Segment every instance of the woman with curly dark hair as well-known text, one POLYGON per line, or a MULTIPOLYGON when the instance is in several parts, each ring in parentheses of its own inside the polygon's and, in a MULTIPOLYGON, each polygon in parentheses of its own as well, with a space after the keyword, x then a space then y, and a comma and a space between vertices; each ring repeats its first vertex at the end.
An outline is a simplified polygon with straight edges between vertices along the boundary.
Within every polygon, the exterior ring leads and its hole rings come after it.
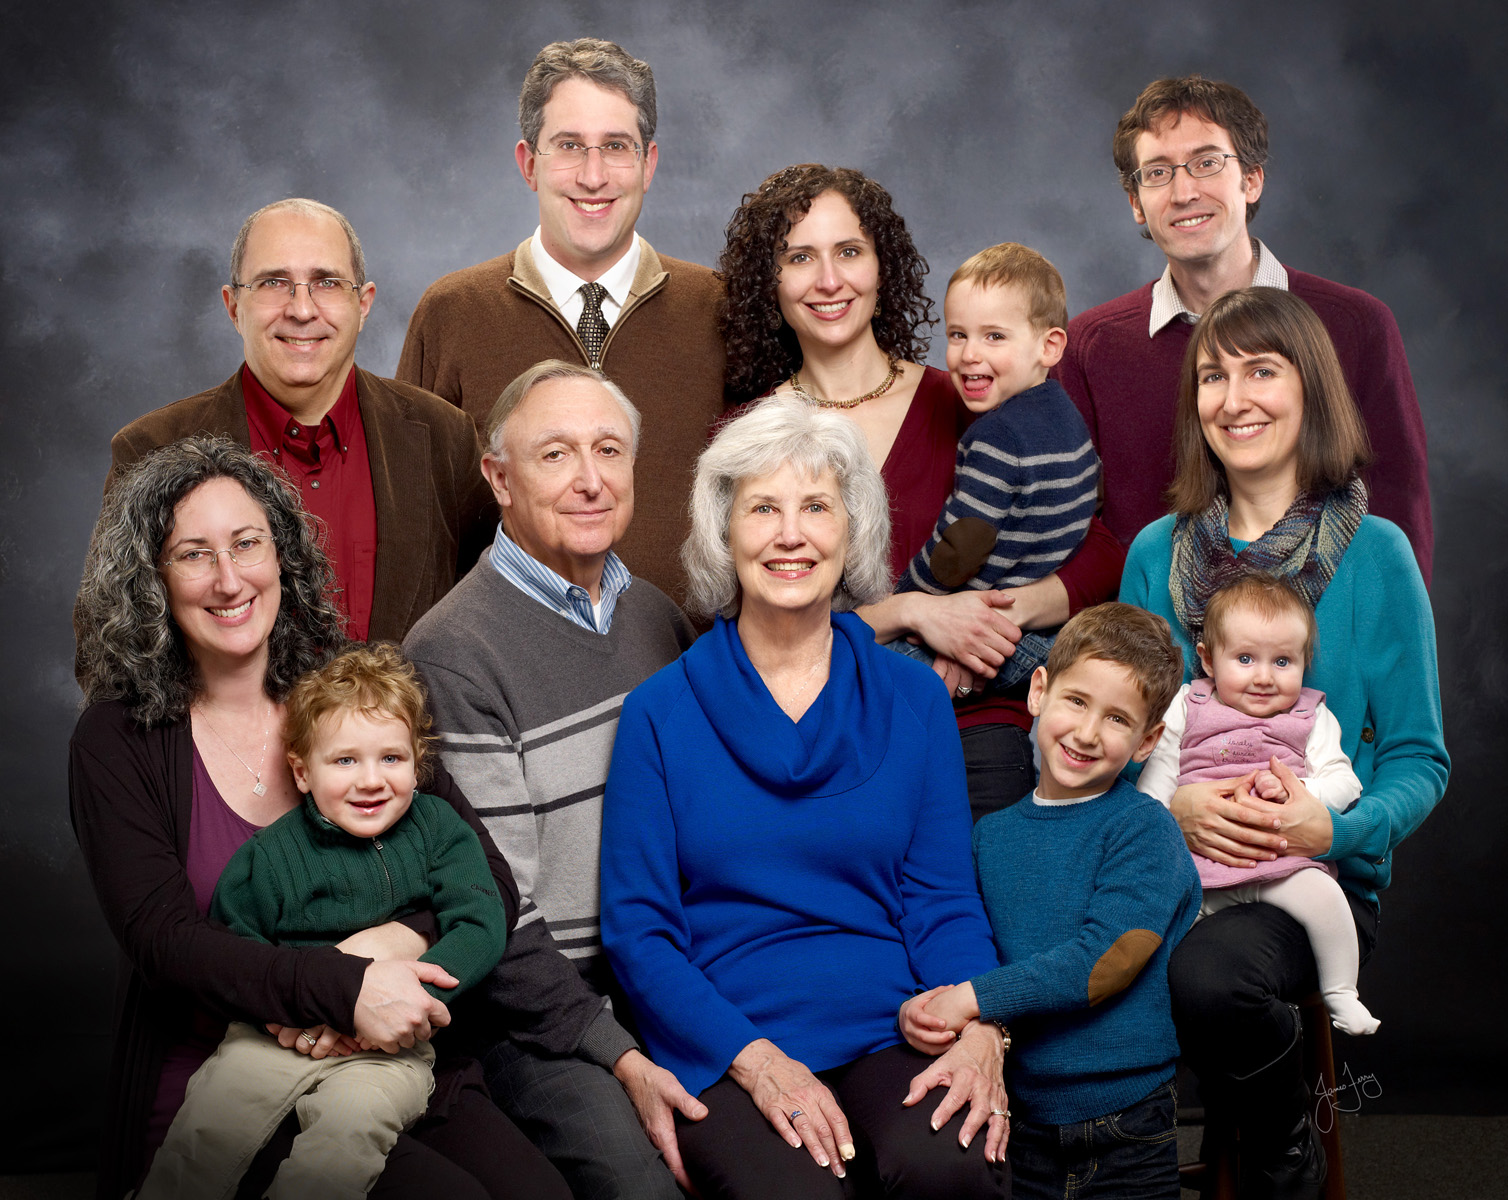
MULTIPOLYGON (((289 1053, 342 1054, 341 1032, 386 1049, 412 1045, 449 1021, 448 1010, 421 985, 453 986, 456 981, 436 966, 414 961, 427 945, 422 917, 363 931, 337 946, 291 949, 235 936, 206 916, 216 882, 239 845, 300 803, 282 739, 283 700, 297 678, 341 649, 341 616, 331 599, 332 570, 295 489, 253 452, 224 438, 190 438, 164 447, 135 464, 111 489, 94 531, 75 612, 78 673, 87 704, 69 744, 72 822, 105 916, 124 953, 107 1134, 97 1194, 114 1198, 136 1185, 182 1100, 189 1077, 216 1047, 230 1018, 268 1025, 289 1053)), ((516 1195, 517 1167, 533 1158, 558 1197, 564 1183, 484 1095, 442 1071, 430 1111, 446 1145, 424 1145, 426 1120, 396 1146, 372 1195, 429 1195, 438 1176, 467 1196, 516 1195)), ((448 800, 479 834, 512 922, 518 898, 510 871, 450 778, 437 768, 426 789, 448 800)), ((292 1139, 282 1135, 251 1166, 244 1185, 264 1187, 292 1139)))
MULTIPOLYGON (((951 493, 958 439, 973 417, 957 396, 946 372, 915 362, 926 353, 933 306, 922 291, 926 265, 885 189, 856 170, 807 163, 777 171, 746 197, 730 222, 718 269, 727 295, 720 322, 727 350, 725 390, 729 402, 748 401, 773 392, 794 394, 819 407, 835 409, 859 426, 889 492, 892 510, 891 567, 894 578, 924 545, 951 493)), ((1124 555, 1118 541, 1095 519, 1080 550, 1058 573, 1012 591, 963 591, 946 597, 906 591, 859 610, 881 641, 915 636, 937 651, 936 669, 956 696, 975 817, 1014 802, 1031 789, 1035 779, 1024 690, 974 698, 975 677, 993 677, 1025 629, 1055 626, 1080 608, 1114 596, 1124 555)))

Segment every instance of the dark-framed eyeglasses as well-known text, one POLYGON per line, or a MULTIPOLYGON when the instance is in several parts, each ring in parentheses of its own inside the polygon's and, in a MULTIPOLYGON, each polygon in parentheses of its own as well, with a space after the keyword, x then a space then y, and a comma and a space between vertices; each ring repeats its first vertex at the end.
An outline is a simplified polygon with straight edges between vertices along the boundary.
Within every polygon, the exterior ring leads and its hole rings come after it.
POLYGON ((1143 187, 1156 188, 1170 185, 1178 169, 1182 167, 1191 178, 1200 179, 1211 177, 1223 171, 1227 159, 1239 159, 1239 155, 1223 152, 1208 152, 1182 163, 1171 164, 1165 163, 1150 164, 1131 172, 1131 176, 1143 187))
POLYGON ((610 169, 626 169, 634 166, 640 158, 641 148, 638 143, 619 139, 614 139, 599 145, 586 145, 570 140, 563 140, 537 149, 536 154, 550 158, 549 166, 554 170, 578 169, 586 163, 590 150, 598 151, 603 165, 610 169))
POLYGON ((334 277, 325 277, 304 282, 281 277, 265 277, 246 283, 231 283, 231 288, 247 290, 253 303, 270 307, 284 305, 293 300, 299 287, 304 287, 312 301, 321 308, 335 309, 345 304, 351 294, 359 291, 361 286, 352 280, 334 277))
POLYGON ((219 556, 225 553, 238 568, 250 568, 263 564, 275 550, 271 535, 250 535, 239 539, 231 546, 217 550, 201 546, 190 547, 173 556, 161 560, 161 565, 172 569, 186 579, 200 579, 209 577, 217 568, 219 556))

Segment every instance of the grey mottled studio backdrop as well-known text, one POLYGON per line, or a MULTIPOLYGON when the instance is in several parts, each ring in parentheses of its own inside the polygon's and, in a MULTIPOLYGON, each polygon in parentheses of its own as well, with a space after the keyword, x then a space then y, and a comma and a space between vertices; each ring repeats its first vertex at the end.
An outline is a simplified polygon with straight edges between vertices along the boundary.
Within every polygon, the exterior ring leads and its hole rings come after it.
POLYGON ((99 1119, 115 951, 80 864, 66 816, 66 745, 77 707, 68 616, 115 429, 141 412, 222 381, 239 362, 239 343, 217 297, 232 235, 246 212, 283 195, 311 195, 345 210, 362 236, 379 294, 359 351, 366 367, 391 372, 413 303, 436 276, 510 248, 534 227, 536 207, 513 165, 516 92, 541 44, 590 32, 617 40, 657 69, 661 160, 640 229, 661 251, 711 264, 738 197, 778 166, 811 159, 859 167, 888 185, 933 268, 934 293, 965 254, 1007 237, 1041 248, 1065 274, 1073 312, 1131 289, 1161 270, 1155 248, 1138 238, 1108 156, 1113 122, 1151 77, 1199 70, 1244 86, 1271 118, 1273 152, 1257 231, 1286 263, 1368 289, 1392 305, 1402 328, 1428 426, 1438 543, 1434 593, 1453 782, 1441 809, 1398 853, 1377 956, 1361 980, 1382 1032, 1340 1050, 1355 1072, 1374 1071, 1384 1090, 1370 1111, 1504 1111, 1498 1080, 1508 1073, 1502 946, 1505 612, 1503 363, 1505 36, 1496 5, 1334 7, 1298 0, 1241 9, 1156 0, 1132 4, 706 2, 568 3, 96 3, 7 5, 0 88, 0 621, 4 648, 0 847, 0 912, 7 914, 0 1025, 9 1037, 0 1170, 86 1164, 99 1119))

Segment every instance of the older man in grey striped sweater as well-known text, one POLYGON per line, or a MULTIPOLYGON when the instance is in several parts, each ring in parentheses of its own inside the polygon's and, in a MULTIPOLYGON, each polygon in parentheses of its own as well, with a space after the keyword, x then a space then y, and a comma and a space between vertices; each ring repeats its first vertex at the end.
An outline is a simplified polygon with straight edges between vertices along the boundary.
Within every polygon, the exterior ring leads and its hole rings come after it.
POLYGON ((672 1119, 676 1109, 696 1120, 706 1111, 670 1073, 648 1062, 608 1001, 615 989, 600 943, 598 878, 602 799, 622 700, 629 690, 680 655, 695 635, 679 608, 651 584, 634 578, 613 551, 631 520, 639 417, 629 401, 597 371, 551 359, 525 371, 504 390, 490 417, 483 467, 505 517, 488 554, 412 631, 404 644, 428 685, 441 756, 510 863, 520 890, 520 916, 506 955, 485 987, 507 1030, 483 1063, 495 1100, 553 1160, 578 1196, 675 1199, 681 1172, 672 1119))

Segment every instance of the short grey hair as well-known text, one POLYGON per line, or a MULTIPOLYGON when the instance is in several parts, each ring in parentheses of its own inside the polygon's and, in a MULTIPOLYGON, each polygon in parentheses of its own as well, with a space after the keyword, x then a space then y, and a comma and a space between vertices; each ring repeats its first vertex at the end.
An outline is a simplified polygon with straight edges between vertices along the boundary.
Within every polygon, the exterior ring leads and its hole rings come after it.
POLYGON ((689 603, 698 613, 735 619, 742 599, 728 536, 734 499, 743 481, 768 475, 789 464, 814 477, 829 469, 834 472, 849 524, 842 582, 831 600, 834 610, 846 611, 879 601, 891 592, 889 501, 883 480, 855 423, 839 414, 821 410, 792 395, 765 399, 725 426, 698 459, 690 503, 692 530, 680 553, 688 575, 689 603))
POLYGON ((341 212, 326 204, 308 198, 294 197, 273 202, 253 212, 242 224, 232 247, 230 267, 230 283, 237 286, 243 282, 241 277, 247 241, 252 228, 261 217, 274 211, 289 210, 308 216, 326 216, 335 220, 341 228, 348 241, 355 283, 361 287, 367 282, 364 254, 358 237, 349 221, 341 212))
POLYGON ((657 121, 656 98, 653 73, 648 64, 631 56, 615 43, 601 39, 588 37, 551 43, 540 51, 526 75, 519 99, 519 123, 524 141, 537 150, 544 117, 544 108, 558 83, 571 78, 582 78, 602 88, 620 93, 636 107, 642 147, 646 150, 653 140, 657 121))
POLYGON ((269 697, 280 701, 300 675, 327 660, 344 642, 342 618, 332 599, 335 581, 315 519, 304 509, 297 490, 282 473, 249 449, 223 437, 192 437, 160 447, 112 479, 92 536, 73 616, 77 641, 75 667, 87 703, 115 699, 123 701, 134 719, 147 727, 183 718, 202 684, 172 614, 159 560, 179 502, 201 484, 220 477, 235 480, 265 513, 278 558, 282 599, 269 639, 269 657, 264 686, 269 697))
POLYGON ((557 379, 580 378, 597 382, 618 402, 630 424, 633 453, 638 456, 642 419, 638 410, 621 389, 599 370, 558 359, 546 359, 526 369, 509 383, 493 406, 486 423, 486 440, 489 454, 500 461, 507 462, 504 432, 507 421, 530 392, 543 383, 557 379))

